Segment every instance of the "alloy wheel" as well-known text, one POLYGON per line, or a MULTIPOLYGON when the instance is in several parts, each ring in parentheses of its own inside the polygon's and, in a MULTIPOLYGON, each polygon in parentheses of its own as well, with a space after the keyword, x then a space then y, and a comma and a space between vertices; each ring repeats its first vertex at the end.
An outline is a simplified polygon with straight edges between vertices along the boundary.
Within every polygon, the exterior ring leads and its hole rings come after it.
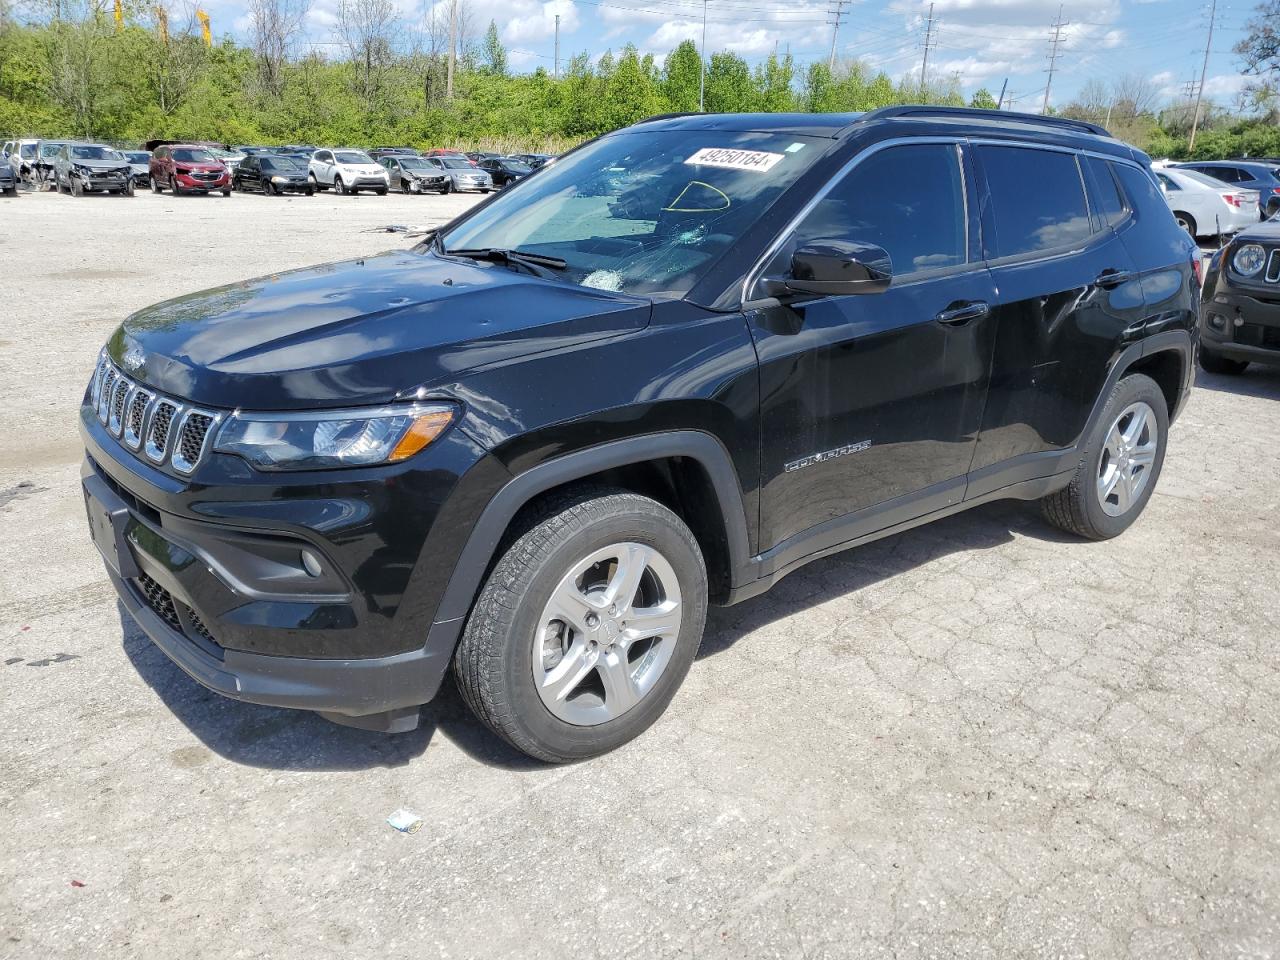
POLYGON ((1099 463, 1096 485, 1098 498, 1103 511, 1110 516, 1122 516, 1140 499, 1151 477, 1151 472, 1159 446, 1159 427, 1154 411, 1147 403, 1140 401, 1127 406, 1116 419, 1108 431, 1099 463))
POLYGON ((625 541, 596 550, 573 565, 556 586, 541 615, 533 638, 532 663, 535 686, 544 705, 557 718, 578 726, 592 726, 611 721, 631 710, 654 688, 669 663, 679 635, 683 612, 680 588, 672 565, 652 546, 625 541))

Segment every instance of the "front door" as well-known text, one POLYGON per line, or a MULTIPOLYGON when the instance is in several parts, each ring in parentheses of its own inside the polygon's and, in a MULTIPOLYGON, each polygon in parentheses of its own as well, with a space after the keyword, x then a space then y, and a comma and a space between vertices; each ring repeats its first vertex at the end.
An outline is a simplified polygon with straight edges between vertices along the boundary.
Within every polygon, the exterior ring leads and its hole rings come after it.
POLYGON ((962 500, 986 393, 993 337, 988 310, 996 295, 990 275, 981 262, 965 147, 956 143, 934 142, 886 147, 862 158, 815 206, 764 270, 766 277, 787 273, 792 251, 805 242, 831 238, 877 243, 891 255, 894 281, 884 293, 811 299, 748 310, 748 318, 761 364, 761 542, 771 569, 778 569, 810 553, 962 500))

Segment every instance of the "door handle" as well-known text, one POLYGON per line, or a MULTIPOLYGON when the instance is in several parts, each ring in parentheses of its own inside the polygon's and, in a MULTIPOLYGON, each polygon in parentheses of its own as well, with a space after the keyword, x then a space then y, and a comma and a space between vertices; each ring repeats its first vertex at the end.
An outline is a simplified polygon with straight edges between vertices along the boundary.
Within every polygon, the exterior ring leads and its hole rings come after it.
POLYGON ((963 325, 972 320, 987 316, 990 312, 990 305, 984 301, 956 302, 938 313, 934 319, 941 324, 957 326, 963 325))
POLYGON ((1114 269, 1107 269, 1102 272, 1095 281, 1096 285, 1104 289, 1111 289, 1134 278, 1133 272, 1114 269))

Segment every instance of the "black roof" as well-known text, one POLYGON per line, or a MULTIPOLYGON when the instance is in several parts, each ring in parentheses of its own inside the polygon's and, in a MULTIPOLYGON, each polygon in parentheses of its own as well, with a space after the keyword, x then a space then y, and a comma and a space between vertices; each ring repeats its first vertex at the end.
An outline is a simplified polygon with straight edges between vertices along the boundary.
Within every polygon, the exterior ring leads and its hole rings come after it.
POLYGON ((721 114, 688 113, 658 115, 641 123, 658 125, 665 129, 714 130, 753 132, 773 132, 835 138, 874 122, 894 120, 907 120, 970 126, 1009 128, 1038 127, 1046 131, 1110 138, 1109 132, 1099 125, 1070 118, 974 108, 919 105, 897 105, 860 113, 755 113, 721 114))

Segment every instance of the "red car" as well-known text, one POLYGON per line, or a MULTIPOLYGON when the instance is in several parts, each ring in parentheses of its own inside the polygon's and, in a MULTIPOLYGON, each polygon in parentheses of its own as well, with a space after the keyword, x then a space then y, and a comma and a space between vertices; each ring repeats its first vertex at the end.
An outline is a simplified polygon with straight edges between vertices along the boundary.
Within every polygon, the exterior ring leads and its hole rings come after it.
POLYGON ((444 148, 434 148, 423 152, 422 156, 427 157, 450 158, 465 160, 472 166, 476 166, 475 160, 458 151, 444 148))
POLYGON ((150 180, 153 191, 160 194, 166 187, 176 195, 187 193, 206 193, 219 190, 227 197, 232 196, 231 175, 226 165, 212 155, 206 147, 194 144, 163 144, 155 147, 149 164, 150 180))

